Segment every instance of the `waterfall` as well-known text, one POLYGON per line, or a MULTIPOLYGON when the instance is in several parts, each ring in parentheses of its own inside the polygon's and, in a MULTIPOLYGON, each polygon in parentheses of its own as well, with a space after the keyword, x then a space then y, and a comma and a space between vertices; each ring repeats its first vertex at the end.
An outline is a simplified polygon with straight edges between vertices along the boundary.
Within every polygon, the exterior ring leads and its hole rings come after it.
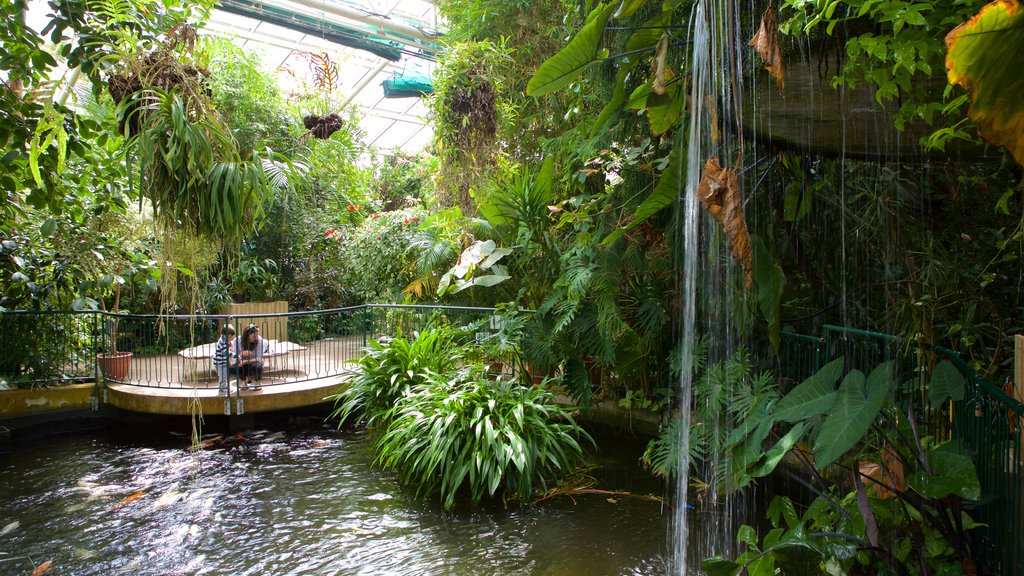
MULTIPOLYGON (((739 299, 734 288, 739 266, 729 255, 720 227, 701 210, 698 193, 704 163, 713 156, 720 157, 722 166, 738 165, 742 158, 742 130, 735 125, 740 117, 741 63, 739 8, 736 0, 698 0, 691 14, 689 35, 692 54, 690 61, 690 102, 689 131, 683 130, 678 145, 686 138, 685 188, 681 189, 678 204, 679 239, 682 245, 679 282, 682 313, 680 327, 682 371, 679 386, 679 417, 683 419, 677 441, 682 454, 676 476, 676 505, 673 523, 672 574, 686 575, 688 551, 695 564, 707 556, 731 553, 737 525, 731 521, 737 512, 731 499, 720 499, 712 486, 704 498, 701 513, 718 515, 720 521, 706 522, 698 541, 691 543, 687 524, 688 482, 690 477, 689 446, 690 413, 693 406, 693 366, 697 336, 710 337, 707 363, 721 362, 735 352, 739 345, 732 315, 739 299)), ((719 461, 715 454, 709 456, 711 465, 719 461)))

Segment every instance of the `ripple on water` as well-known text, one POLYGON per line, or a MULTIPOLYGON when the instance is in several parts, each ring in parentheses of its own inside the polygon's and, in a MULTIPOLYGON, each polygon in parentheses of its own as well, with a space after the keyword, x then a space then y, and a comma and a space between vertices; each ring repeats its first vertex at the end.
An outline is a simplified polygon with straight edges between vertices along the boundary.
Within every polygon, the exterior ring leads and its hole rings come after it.
MULTIPOLYGON (((17 520, 17 528, 0 537, 0 551, 17 550, 37 562, 53 560, 54 573, 84 576, 118 574, 347 575, 442 576, 503 575, 599 576, 665 573, 664 558, 669 526, 668 512, 656 503, 621 498, 613 503, 598 495, 551 499, 540 505, 522 508, 482 507, 471 511, 445 512, 435 505, 419 503, 397 486, 392 475, 371 466, 370 444, 360 432, 265 430, 240 435, 204 435, 205 450, 190 452, 187 439, 101 433, 95 438, 60 438, 22 447, 0 459, 2 526, 17 520)), ((635 455, 608 463, 602 458, 602 466, 634 466, 635 455)), ((27 558, 22 564, 6 563, 18 574, 32 571, 27 558)), ((653 483, 638 488, 658 492, 661 486, 653 483)))

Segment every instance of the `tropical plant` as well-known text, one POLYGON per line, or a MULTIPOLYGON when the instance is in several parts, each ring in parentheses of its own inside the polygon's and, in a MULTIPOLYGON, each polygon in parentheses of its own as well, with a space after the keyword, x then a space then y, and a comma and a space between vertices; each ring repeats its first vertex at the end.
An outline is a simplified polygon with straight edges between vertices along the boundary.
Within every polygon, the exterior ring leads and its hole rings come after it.
POLYGON ((389 419, 389 412, 399 398, 408 393, 413 387, 423 384, 430 374, 449 374, 458 366, 463 354, 460 345, 456 343, 452 331, 446 328, 429 328, 409 338, 400 335, 386 341, 371 341, 367 351, 359 360, 360 369, 348 388, 333 398, 337 406, 331 416, 338 418, 340 426, 353 414, 368 426, 374 426, 379 422, 386 427, 389 419))
POLYGON ((419 496, 438 496, 446 509, 453 508, 464 493, 474 503, 499 494, 526 502, 544 480, 568 473, 584 456, 579 439, 593 440, 572 419, 569 409, 556 404, 552 393, 542 388, 522 386, 511 380, 489 380, 482 366, 476 365, 451 375, 429 374, 424 383, 398 399, 386 416, 390 423, 376 443, 376 461, 384 467, 396 470, 402 483, 414 487, 419 496))
POLYGON ((340 226, 333 231, 334 244, 339 253, 340 265, 336 272, 341 278, 345 287, 358 303, 375 302, 396 302, 401 300, 401 293, 415 277, 415 263, 409 247, 425 214, 420 209, 404 209, 399 211, 372 213, 353 226, 340 226))
MULTIPOLYGON (((787 499, 776 500, 768 511, 773 527, 759 547, 754 529, 744 526, 738 536, 750 549, 737 559, 711 558, 704 563, 710 574, 773 573, 776 565, 785 569, 786 550, 799 549, 812 554, 822 564, 845 570, 888 570, 898 574, 951 572, 978 573, 969 531, 977 526, 963 510, 965 501, 978 499, 982 495, 973 463, 960 447, 928 432, 919 418, 927 409, 910 405, 904 412, 890 399, 897 389, 893 361, 878 365, 867 375, 856 369, 844 374, 844 359, 834 360, 777 401, 754 403, 748 416, 729 431, 724 452, 725 469, 719 484, 735 490, 776 470, 788 455, 812 478, 804 484, 818 496, 801 515, 787 499)), ((934 367, 929 385, 930 411, 940 407, 949 399, 963 396, 964 378, 947 360, 934 367)), ((944 418, 940 411, 930 417, 944 418)))

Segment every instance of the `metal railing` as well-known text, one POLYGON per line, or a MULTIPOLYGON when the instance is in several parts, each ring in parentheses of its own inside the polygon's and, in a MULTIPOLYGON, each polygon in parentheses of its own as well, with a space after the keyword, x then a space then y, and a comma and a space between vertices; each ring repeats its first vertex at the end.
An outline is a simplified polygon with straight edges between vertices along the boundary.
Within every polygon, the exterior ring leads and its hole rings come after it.
POLYGON ((974 461, 982 491, 982 499, 969 505, 973 519, 986 525, 974 547, 977 559, 982 560, 993 574, 1015 575, 1024 573, 1024 467, 1021 426, 1024 422, 1024 406, 979 375, 954 351, 939 347, 926 347, 891 335, 845 327, 825 325, 822 338, 785 333, 779 352, 779 363, 787 380, 794 384, 814 373, 831 360, 843 356, 847 370, 856 369, 867 372, 882 362, 894 359, 896 380, 895 401, 905 410, 912 408, 919 427, 935 438, 955 441, 974 461), (966 381, 964 398, 932 408, 928 396, 928 383, 931 369, 941 359, 948 359, 960 372, 966 381))
MULTIPOLYGON (((409 336, 433 323, 462 329, 466 338, 483 339, 496 332, 493 308, 368 304, 348 308, 281 314, 220 315, 165 315, 113 314, 95 311, 67 312, 45 312, 23 311, 0 313, 0 345, 8 352, 0 363, 0 376, 12 387, 34 387, 58 385, 74 381, 97 381, 152 388, 217 388, 218 382, 213 360, 216 342, 226 324, 232 324, 239 340, 247 326, 256 325, 263 340, 263 369, 258 384, 264 387, 342 376, 350 371, 371 338, 409 336), (130 359, 106 360, 113 352, 130 353, 130 359)), ((234 392, 243 379, 236 371, 231 377, 234 392)))

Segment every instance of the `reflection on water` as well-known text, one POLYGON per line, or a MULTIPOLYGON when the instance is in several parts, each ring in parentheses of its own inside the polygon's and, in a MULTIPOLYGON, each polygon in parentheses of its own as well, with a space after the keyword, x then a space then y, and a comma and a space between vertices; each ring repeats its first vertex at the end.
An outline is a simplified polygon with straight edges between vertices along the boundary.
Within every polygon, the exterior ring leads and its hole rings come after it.
MULTIPOLYGON (((189 452, 187 435, 164 431, 106 431, 52 439, 18 446, 0 459, 0 574, 29 574, 34 566, 52 560, 51 574, 97 575, 120 574, 355 575, 574 575, 665 574, 670 520, 669 507, 642 499, 593 495, 554 498, 529 508, 492 506, 450 513, 413 499, 396 485, 392 475, 371 466, 370 442, 362 432, 277 427, 230 436, 208 436, 204 451, 189 452)), ((599 488, 662 496, 663 486, 637 468, 635 449, 616 456, 609 448, 594 458, 599 488)))

